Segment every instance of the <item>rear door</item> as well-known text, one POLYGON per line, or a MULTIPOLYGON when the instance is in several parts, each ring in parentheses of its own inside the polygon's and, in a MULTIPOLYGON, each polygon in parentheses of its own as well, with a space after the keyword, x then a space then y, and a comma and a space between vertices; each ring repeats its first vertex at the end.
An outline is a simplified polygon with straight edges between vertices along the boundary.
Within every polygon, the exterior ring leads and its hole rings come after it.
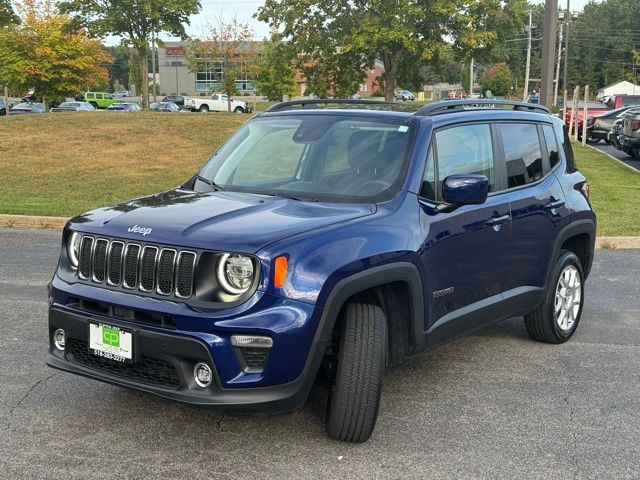
POLYGON ((425 329, 436 329, 446 337, 482 325, 486 319, 472 313, 500 301, 509 265, 510 210, 507 195, 496 191, 496 171, 494 161, 497 152, 491 123, 480 123, 447 127, 435 132, 421 193, 421 221, 424 233, 424 242, 420 252, 426 276, 425 297, 428 308, 425 329), (446 177, 456 174, 481 174, 489 179, 489 196, 484 204, 462 206, 450 212, 435 212, 432 206, 441 202, 442 183, 446 177))
POLYGON ((558 233, 570 220, 570 213, 565 204, 565 200, 561 185, 552 171, 559 163, 558 143, 552 125, 521 122, 506 122, 496 124, 502 148, 503 159, 499 164, 504 166, 501 173, 506 180, 506 190, 511 206, 512 223, 511 228, 511 271, 505 279, 505 291, 524 287, 530 290, 532 302, 536 300, 536 289, 541 289, 545 285, 548 266, 551 261, 558 233))

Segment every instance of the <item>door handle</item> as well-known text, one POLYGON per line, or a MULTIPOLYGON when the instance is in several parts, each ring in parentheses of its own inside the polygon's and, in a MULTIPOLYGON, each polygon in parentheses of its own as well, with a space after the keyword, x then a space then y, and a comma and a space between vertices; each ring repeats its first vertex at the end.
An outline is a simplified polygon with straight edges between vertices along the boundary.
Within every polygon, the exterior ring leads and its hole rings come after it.
POLYGON ((566 201, 562 200, 556 200, 554 201, 549 202, 551 203, 546 204, 544 208, 547 210, 551 210, 560 208, 564 206, 566 201))
POLYGON ((510 216, 511 215, 507 214, 502 216, 497 217, 493 217, 488 220, 487 220, 486 224, 490 226, 494 226, 501 225, 509 221, 510 220, 510 216))

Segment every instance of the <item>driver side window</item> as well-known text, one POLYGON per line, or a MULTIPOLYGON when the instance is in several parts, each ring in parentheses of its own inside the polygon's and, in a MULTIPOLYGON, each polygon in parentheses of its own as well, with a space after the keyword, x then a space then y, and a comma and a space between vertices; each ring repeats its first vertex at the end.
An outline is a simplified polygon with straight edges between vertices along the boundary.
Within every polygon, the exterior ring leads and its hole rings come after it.
POLYGON ((442 192, 442 184, 447 177, 453 175, 482 175, 488 178, 489 186, 489 192, 495 191, 495 175, 491 129, 489 124, 468 124, 436 131, 435 138, 438 167, 438 192, 442 192))

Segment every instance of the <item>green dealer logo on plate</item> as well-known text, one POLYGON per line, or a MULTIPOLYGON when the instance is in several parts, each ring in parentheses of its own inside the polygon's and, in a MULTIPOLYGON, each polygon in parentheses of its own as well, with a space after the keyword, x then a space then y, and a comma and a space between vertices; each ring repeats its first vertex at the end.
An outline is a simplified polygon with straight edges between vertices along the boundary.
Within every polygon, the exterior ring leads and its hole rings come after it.
POLYGON ((103 342, 104 344, 113 346, 118 347, 120 346, 120 334, 119 330, 112 328, 103 326, 102 332, 103 342))

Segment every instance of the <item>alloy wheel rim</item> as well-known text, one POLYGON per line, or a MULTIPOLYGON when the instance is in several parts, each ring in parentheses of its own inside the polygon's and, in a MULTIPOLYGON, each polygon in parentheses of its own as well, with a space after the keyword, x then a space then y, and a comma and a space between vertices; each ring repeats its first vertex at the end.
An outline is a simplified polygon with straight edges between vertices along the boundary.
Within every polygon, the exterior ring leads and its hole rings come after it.
POLYGON ((563 270, 558 280, 555 297, 555 316, 556 322, 561 331, 566 332, 572 329, 576 321, 580 309, 582 298, 582 291, 580 275, 576 267, 572 265, 568 265, 563 270))

